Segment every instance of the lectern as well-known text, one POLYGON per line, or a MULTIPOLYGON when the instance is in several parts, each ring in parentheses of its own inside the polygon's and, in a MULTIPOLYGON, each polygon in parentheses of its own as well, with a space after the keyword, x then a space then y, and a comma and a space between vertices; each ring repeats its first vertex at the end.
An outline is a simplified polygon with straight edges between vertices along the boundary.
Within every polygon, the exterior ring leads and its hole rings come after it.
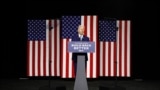
MULTIPOLYGON (((74 86, 74 90, 88 90, 88 86, 86 77, 85 68, 85 56, 82 55, 78 55, 77 58, 78 62, 77 60, 77 69, 74 86)), ((94 53, 95 51, 95 42, 89 42, 91 41, 87 42, 83 42, 79 41, 81 42, 77 42, 73 41, 75 42, 69 42, 68 45, 68 50, 69 52, 80 53, 94 53)))

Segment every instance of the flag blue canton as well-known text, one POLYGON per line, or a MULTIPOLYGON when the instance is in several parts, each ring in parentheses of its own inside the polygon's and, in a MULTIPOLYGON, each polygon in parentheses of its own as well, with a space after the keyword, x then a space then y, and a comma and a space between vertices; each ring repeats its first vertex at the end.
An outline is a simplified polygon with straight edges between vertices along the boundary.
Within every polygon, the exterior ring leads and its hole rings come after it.
POLYGON ((28 40, 34 40, 32 41, 37 40, 45 40, 46 36, 46 20, 28 20, 28 40))
POLYGON ((62 29, 61 36, 63 38, 71 38, 75 35, 77 34, 78 27, 81 23, 81 16, 62 16, 62 20, 61 18, 62 22, 61 20, 62 24, 62 28, 60 29, 62 29))
POLYGON ((116 20, 100 20, 99 23, 99 41, 106 41, 111 42, 114 41, 112 42, 116 41, 116 20))

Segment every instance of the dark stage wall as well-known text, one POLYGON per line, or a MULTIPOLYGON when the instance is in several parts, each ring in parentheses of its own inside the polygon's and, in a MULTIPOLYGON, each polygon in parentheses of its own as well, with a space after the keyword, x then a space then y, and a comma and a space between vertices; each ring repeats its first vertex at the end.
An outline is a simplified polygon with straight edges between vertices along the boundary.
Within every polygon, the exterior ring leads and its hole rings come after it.
POLYGON ((98 15, 101 17, 107 17, 121 19, 126 19, 131 20, 132 24, 132 29, 131 54, 132 60, 131 58, 132 68, 132 78, 153 79, 159 79, 160 74, 158 74, 159 68, 159 63, 158 63, 160 59, 159 56, 158 32, 159 28, 158 27, 158 7, 154 1, 150 2, 147 1, 143 2, 139 2, 128 0, 111 0, 107 2, 103 2, 106 0, 102 1, 96 2, 84 2, 72 1, 75 4, 71 4, 71 1, 65 1, 49 2, 50 3, 39 1, 28 1, 22 6, 26 6, 24 10, 18 10, 22 7, 15 8, 15 10, 13 14, 12 12, 9 18, 10 20, 6 23, 5 24, 9 27, 4 27, 6 28, 2 34, 0 35, 4 34, 3 38, 1 38, 3 41, 2 53, 3 53, 2 57, 0 64, 0 73, 1 71, 0 77, 3 78, 13 78, 26 77, 26 57, 27 59, 26 48, 27 33, 26 20, 29 19, 37 19, 60 18, 62 14, 63 15, 70 15, 87 14, 85 15, 91 14, 98 15))

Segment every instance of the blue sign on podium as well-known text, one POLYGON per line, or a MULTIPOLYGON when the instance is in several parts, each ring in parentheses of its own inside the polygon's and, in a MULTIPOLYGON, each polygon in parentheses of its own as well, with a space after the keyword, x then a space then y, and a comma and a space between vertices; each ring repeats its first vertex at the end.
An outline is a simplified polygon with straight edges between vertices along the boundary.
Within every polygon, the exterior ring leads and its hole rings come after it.
POLYGON ((95 42, 89 42, 91 41, 87 42, 83 41, 84 42, 78 41, 71 41, 73 42, 68 42, 68 51, 71 52, 78 52, 79 53, 90 52, 93 53, 91 52, 95 52, 95 42))

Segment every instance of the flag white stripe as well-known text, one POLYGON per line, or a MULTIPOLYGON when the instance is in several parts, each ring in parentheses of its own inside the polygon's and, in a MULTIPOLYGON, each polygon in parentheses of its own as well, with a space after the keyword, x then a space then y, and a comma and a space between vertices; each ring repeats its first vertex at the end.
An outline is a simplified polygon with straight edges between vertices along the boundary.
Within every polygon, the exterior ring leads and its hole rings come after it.
POLYGON ((96 54, 97 48, 96 49, 97 46, 97 42, 96 44, 97 40, 95 39, 97 39, 96 35, 97 37, 96 33, 97 34, 96 28, 97 30, 97 25, 96 18, 97 20, 96 16, 93 16, 93 40, 95 43, 95 52, 93 54, 93 78, 96 78, 96 74, 97 68, 96 70, 97 66, 96 68, 97 63, 96 59, 97 60, 96 56, 97 52, 96 54))
POLYGON ((128 52, 127 59, 127 76, 130 77, 130 39, 131 41, 130 36, 130 26, 131 28, 130 24, 131 26, 129 19, 127 22, 127 33, 128 31, 127 36, 127 54, 128 52))
POLYGON ((47 20, 46 23, 46 76, 49 76, 49 25, 48 27, 49 23, 49 20, 47 20))
POLYGON ((55 31, 54 20, 51 20, 51 26, 54 28, 50 31, 51 33, 51 43, 50 41, 51 45, 51 75, 54 76, 56 74, 54 73, 55 67, 54 69, 55 63, 55 55, 54 57, 55 53, 55 48, 54 47, 55 43, 54 39, 55 41, 54 35, 55 31))
POLYGON ((105 75, 108 76, 109 75, 108 71, 110 67, 108 67, 108 63, 109 65, 108 60, 108 56, 109 50, 108 52, 109 46, 108 48, 108 43, 105 43, 105 75))
POLYGON ((81 25, 84 25, 84 16, 81 16, 81 25))
POLYGON ((103 53, 102 55, 103 52, 103 47, 104 49, 103 44, 103 42, 100 42, 100 76, 103 76, 103 53))
POLYGON ((43 56, 44 54, 43 51, 44 53, 43 48, 43 41, 40 41, 40 50, 41 48, 40 52, 41 50, 40 55, 40 73, 41 71, 40 76, 41 76, 45 75, 43 73, 43 56))
POLYGON ((110 72, 112 77, 113 75, 114 77, 114 42, 111 42, 111 69, 110 67, 111 71, 112 72, 110 72))
POLYGON ((35 76, 38 76, 38 64, 37 66, 38 62, 38 41, 35 41, 35 53, 34 51, 35 55, 35 76))
POLYGON ((124 32, 125 34, 125 25, 124 27, 125 23, 126 22, 122 21, 122 69, 121 67, 122 71, 122 73, 121 73, 123 78, 124 74, 124 55, 125 49, 124 44, 125 40, 124 42, 125 36, 124 32))
POLYGON ((56 72, 58 77, 59 75, 60 77, 60 22, 61 21, 57 20, 57 28, 56 26, 57 30, 57 43, 56 43, 57 45, 56 49, 57 47, 57 72, 56 72))
POLYGON ((32 46, 33 42, 31 40, 29 43, 29 76, 30 76, 34 75, 32 73, 32 60, 33 62, 32 58, 33 52, 32 53, 33 49, 32 51, 33 47, 32 46))
MULTIPOLYGON (((62 77, 65 78, 66 76, 66 39, 63 39, 63 44, 64 42, 63 47, 63 58, 62 56, 63 60, 63 73, 62 77)), ((68 67, 67 66, 67 68, 68 68, 68 67)))

